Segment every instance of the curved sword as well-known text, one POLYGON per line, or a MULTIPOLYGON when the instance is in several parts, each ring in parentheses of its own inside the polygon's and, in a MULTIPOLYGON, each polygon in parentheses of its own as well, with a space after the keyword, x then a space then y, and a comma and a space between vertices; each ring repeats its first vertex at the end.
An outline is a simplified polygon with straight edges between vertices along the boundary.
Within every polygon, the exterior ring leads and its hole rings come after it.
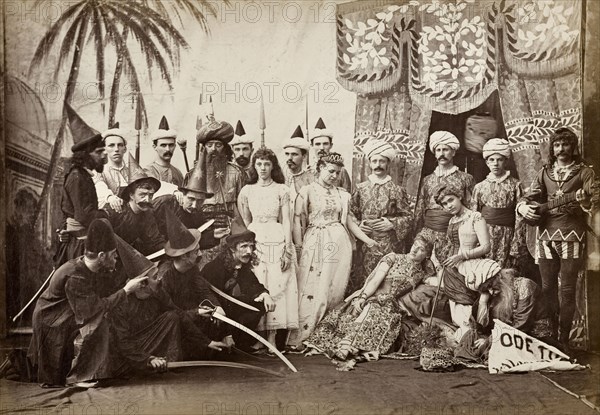
POLYGON ((240 306, 255 312, 260 312, 260 310, 259 309, 255 307, 245 303, 225 293, 209 283, 209 285, 212 291, 224 298, 240 306))
POLYGON ((243 331, 251 336, 260 342, 264 345, 281 359, 293 372, 297 372, 297 370, 291 362, 275 347, 265 339, 261 336, 252 330, 237 322, 227 317, 217 313, 213 312, 211 316, 243 331))
POLYGON ((267 369, 247 364, 239 363, 235 362, 217 361, 178 361, 176 362, 168 362, 166 366, 169 368, 202 367, 210 366, 223 367, 227 367, 243 369, 250 369, 280 377, 284 377, 284 375, 280 373, 267 369))

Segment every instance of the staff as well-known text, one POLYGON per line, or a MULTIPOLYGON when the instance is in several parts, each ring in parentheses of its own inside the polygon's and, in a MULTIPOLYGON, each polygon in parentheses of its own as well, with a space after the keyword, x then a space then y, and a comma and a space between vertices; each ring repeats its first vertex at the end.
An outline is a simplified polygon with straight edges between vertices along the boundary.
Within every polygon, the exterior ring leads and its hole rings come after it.
POLYGON ((137 163, 139 164, 140 160, 140 143, 142 123, 142 118, 140 100, 140 93, 138 93, 136 97, 136 103, 135 124, 135 128, 137 132, 136 140, 135 157, 137 163))
MULTIPOLYGON (((197 133, 198 135, 198 133, 202 127, 202 117, 201 115, 197 115, 196 125, 196 129, 197 133)), ((196 163, 199 158, 200 154, 200 144, 197 140, 196 143, 196 147, 195 161, 196 163)), ((200 107, 202 107, 203 101, 202 93, 200 93, 199 98, 199 103, 200 107)))
POLYGON ((265 143, 265 135, 266 123, 265 119, 264 102, 261 96, 260 116, 259 121, 259 128, 261 131, 261 148, 266 148, 265 143))

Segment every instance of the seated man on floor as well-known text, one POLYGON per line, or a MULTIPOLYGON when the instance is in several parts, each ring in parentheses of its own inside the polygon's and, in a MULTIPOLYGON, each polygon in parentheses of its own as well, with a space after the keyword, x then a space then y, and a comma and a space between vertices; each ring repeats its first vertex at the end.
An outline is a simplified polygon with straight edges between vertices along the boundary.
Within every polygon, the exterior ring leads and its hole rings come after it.
MULTIPOLYGON (((220 290, 240 301, 258 308, 260 312, 250 310, 227 300, 224 305, 228 317, 240 323, 250 329, 255 330, 264 313, 274 311, 275 304, 268 291, 259 281, 252 270, 252 266, 258 261, 255 251, 255 233, 246 229, 241 219, 237 218, 231 225, 231 234, 226 237, 226 248, 212 261, 205 265, 201 272, 201 276, 220 290)), ((250 335, 236 330, 233 334, 236 345, 241 349, 250 350, 255 341, 250 335)))
POLYGON ((86 362, 78 356, 74 361, 76 353, 75 341, 80 351, 89 342, 98 341, 104 333, 96 333, 106 313, 125 300, 128 293, 140 290, 146 278, 134 278, 123 287, 116 290, 113 275, 117 258, 117 243, 112 228, 106 219, 95 219, 90 225, 85 243, 85 255, 67 262, 60 267, 52 277, 48 286, 37 301, 33 316, 33 335, 29 349, 28 357, 37 369, 37 381, 44 387, 60 387, 66 384, 68 374, 70 379, 79 379, 78 374, 82 374, 86 381, 88 373, 101 373, 107 368, 101 355, 86 362))
MULTIPOLYGON (((201 238, 201 232, 196 229, 187 229, 171 211, 167 211, 166 215, 167 219, 168 240, 165 245, 165 253, 167 257, 158 265, 158 277, 162 282, 162 286, 176 307, 184 312, 207 337, 216 341, 206 343, 208 348, 219 351, 225 348, 231 348, 235 344, 227 328, 212 325, 209 320, 204 314, 209 312, 199 307, 204 305, 214 309, 216 313, 226 315, 215 295, 211 290, 207 281, 200 277, 197 265, 199 261, 199 242, 201 238)), ((206 357, 207 348, 197 347, 193 350, 188 350, 185 359, 200 357, 206 357)))
MULTIPOLYGON (((211 341, 194 323, 185 312, 177 308, 162 286, 162 281, 155 264, 125 243, 119 245, 119 254, 125 270, 133 278, 140 275, 148 275, 148 284, 129 297, 110 313, 110 320, 114 335, 113 339, 118 353, 114 367, 114 377, 121 376, 132 370, 154 369, 160 371, 166 370, 168 361, 179 361, 185 358, 188 350, 212 348, 219 349, 218 342, 211 341)), ((196 314, 203 315, 208 321, 209 311, 199 308, 196 314)))

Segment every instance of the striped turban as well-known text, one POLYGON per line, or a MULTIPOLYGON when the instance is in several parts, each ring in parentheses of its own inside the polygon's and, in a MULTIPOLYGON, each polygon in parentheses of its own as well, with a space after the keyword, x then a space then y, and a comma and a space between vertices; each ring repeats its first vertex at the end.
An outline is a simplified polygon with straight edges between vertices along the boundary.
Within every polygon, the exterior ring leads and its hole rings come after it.
POLYGON ((396 151, 388 142, 378 139, 370 139, 364 146, 363 152, 369 160, 374 156, 379 155, 384 157, 390 160, 396 155, 396 151))
POLYGON ((460 148, 460 143, 457 137, 453 134, 449 132, 445 131, 437 131, 430 135, 429 146, 430 150, 433 154, 437 146, 441 145, 445 145, 451 148, 456 151, 460 148))
POLYGON ((483 158, 486 159, 490 156, 494 154, 499 154, 507 158, 510 158, 511 152, 508 141, 504 139, 498 138, 492 138, 485 143, 483 147, 483 158))
POLYGON ((501 271, 501 267, 496 261, 486 258, 484 259, 467 260, 459 263, 457 267, 458 272, 465 277, 465 283, 468 288, 472 290, 477 291, 480 285, 496 275, 501 271))

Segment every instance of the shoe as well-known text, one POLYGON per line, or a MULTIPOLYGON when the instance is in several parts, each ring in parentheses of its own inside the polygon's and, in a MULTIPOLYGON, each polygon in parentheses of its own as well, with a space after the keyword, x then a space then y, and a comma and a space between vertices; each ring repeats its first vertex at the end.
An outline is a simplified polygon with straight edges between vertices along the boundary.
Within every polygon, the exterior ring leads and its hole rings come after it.
POLYGON ((72 386, 82 388, 88 389, 90 388, 94 388, 98 387, 99 383, 98 381, 85 381, 83 382, 78 382, 73 384, 72 386))

